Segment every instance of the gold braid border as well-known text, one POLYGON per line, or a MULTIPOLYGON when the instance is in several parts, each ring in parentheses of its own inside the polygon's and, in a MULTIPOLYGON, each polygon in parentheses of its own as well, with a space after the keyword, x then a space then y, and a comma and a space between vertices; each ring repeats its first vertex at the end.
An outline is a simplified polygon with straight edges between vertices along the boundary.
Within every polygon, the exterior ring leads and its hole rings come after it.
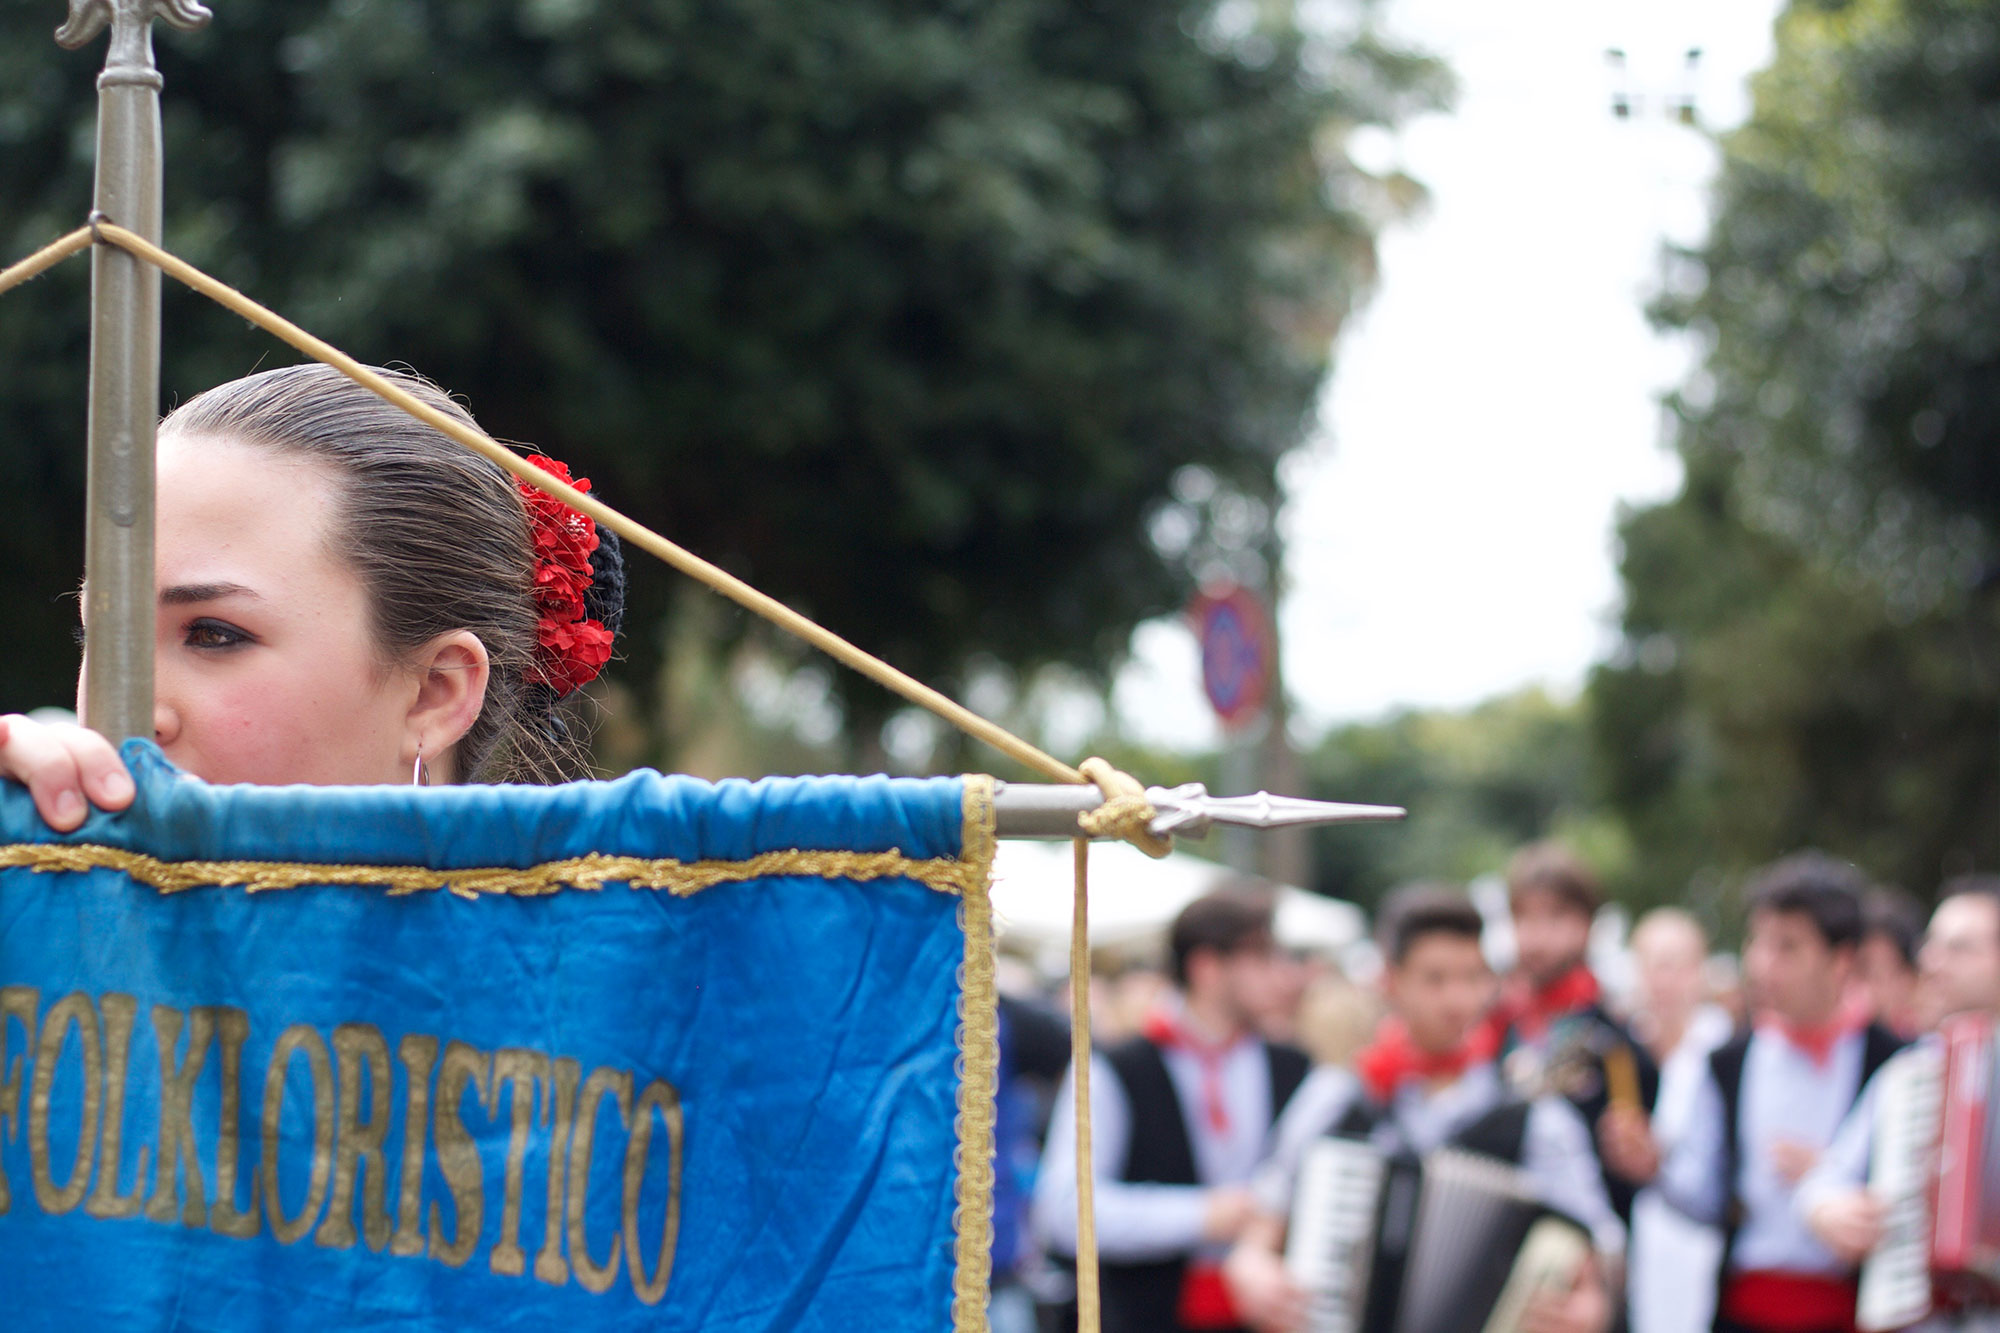
MULTIPOLYGON (((467 900, 488 896, 536 897, 571 889, 589 891, 620 883, 684 897, 718 885, 784 875, 863 881, 904 877, 946 894, 979 893, 982 910, 991 861, 990 779, 986 779, 988 846, 982 860, 966 859, 916 859, 894 852, 792 850, 767 852, 744 860, 684 862, 672 859, 592 854, 525 868, 485 867, 445 870, 403 865, 356 865, 246 861, 168 861, 107 846, 87 844, 16 844, 0 846, 0 869, 21 868, 50 873, 79 873, 99 869, 115 870, 166 894, 205 888, 239 888, 252 893, 322 885, 353 885, 384 889, 391 897, 444 890, 467 900)), ((966 802, 971 806, 972 779, 968 779, 966 802)))
POLYGON ((952 1327, 955 1333, 987 1333, 993 1235, 994 1137, 999 1048, 992 917, 988 891, 995 850, 994 779, 983 775, 966 775, 963 790, 964 816, 960 915, 965 941, 961 980, 955 1206, 955 1261, 952 1327))

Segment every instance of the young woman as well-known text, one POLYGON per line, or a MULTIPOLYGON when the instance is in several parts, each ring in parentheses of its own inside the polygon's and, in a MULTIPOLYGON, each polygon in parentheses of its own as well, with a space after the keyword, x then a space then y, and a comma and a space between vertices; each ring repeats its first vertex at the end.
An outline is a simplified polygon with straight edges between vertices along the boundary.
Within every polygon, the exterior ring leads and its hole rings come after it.
MULTIPOLYGON (((210 782, 345 784, 482 781, 553 782, 584 775, 582 747, 566 723, 560 701, 602 669, 623 615, 624 573, 614 536, 328 368, 315 364, 264 372, 211 389, 170 414, 159 427, 156 538, 155 738, 171 762, 210 782)), ((134 786, 111 744, 84 726, 0 717, 0 774, 27 784, 43 817, 57 830, 75 829, 91 804, 114 811, 130 804, 134 786)), ((426 402, 469 422, 469 415, 427 380, 385 371, 426 402)), ((566 479, 562 465, 538 458, 536 463, 566 479)))

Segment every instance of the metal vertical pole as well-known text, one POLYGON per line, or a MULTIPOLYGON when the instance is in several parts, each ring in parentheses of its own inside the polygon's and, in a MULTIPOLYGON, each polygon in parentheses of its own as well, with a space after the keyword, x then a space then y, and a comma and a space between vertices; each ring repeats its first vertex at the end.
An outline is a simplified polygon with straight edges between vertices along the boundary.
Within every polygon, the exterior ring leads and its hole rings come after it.
MULTIPOLYGON (((160 272, 118 249, 101 244, 93 250, 88 439, 85 621, 89 634, 84 692, 84 720, 113 741, 153 734, 154 543, 154 430, 159 398, 160 272)), ((68 21, 55 33, 57 42, 74 50, 110 27, 108 62, 98 79, 99 113, 94 205, 96 212, 158 244, 162 234, 160 76, 154 64, 150 31, 155 17, 186 29, 206 24, 210 13, 194 0, 70 0, 68 21)))

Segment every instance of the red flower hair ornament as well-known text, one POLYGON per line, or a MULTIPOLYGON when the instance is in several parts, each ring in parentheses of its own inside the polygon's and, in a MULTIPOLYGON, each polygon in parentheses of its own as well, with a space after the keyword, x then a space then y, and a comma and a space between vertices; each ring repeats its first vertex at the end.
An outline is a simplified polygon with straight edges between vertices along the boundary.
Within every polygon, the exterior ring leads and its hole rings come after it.
MULTIPOLYGON (((539 613, 538 632, 539 647, 535 663, 524 672, 526 680, 548 686, 560 699, 595 679, 611 656, 614 633, 588 614, 584 597, 593 580, 591 556, 600 546, 595 521, 517 477, 515 482, 528 512, 536 560, 534 594, 539 613)), ((525 460, 531 465, 585 493, 592 485, 587 479, 573 478, 565 464, 536 453, 525 460)))

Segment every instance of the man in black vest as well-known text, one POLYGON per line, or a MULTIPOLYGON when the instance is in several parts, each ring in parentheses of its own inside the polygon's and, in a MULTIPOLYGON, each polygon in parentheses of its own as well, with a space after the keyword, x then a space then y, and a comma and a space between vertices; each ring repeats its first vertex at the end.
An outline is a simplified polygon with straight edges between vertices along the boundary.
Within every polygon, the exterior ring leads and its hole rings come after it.
MULTIPOLYGON (((1601 988, 1586 959, 1591 930, 1603 901, 1601 886, 1588 865, 1560 842, 1539 842, 1520 849, 1509 862, 1505 874, 1518 963, 1489 1019, 1499 1031, 1500 1061, 1518 1094, 1552 1091, 1567 1098, 1591 1126, 1596 1126, 1616 1099, 1650 1116, 1657 1100, 1660 1072, 1650 1053, 1604 1006, 1601 988)), ((1620 1219, 1629 1227, 1638 1184, 1604 1165, 1604 1186, 1620 1219)))
MULTIPOLYGON (((1276 1127, 1273 1153, 1254 1181, 1260 1212, 1226 1262, 1227 1278, 1247 1321, 1264 1333, 1294 1333, 1307 1319, 1307 1294, 1292 1280, 1282 1258, 1297 1176, 1308 1147, 1323 1135, 1364 1140, 1393 1160, 1451 1146, 1522 1168, 1541 1202, 1589 1228, 1596 1248, 1608 1257, 1622 1250, 1623 1233, 1604 1190, 1584 1119, 1565 1099, 1551 1094, 1527 1102, 1512 1094, 1495 1063, 1496 1029, 1483 1021, 1494 983, 1481 949, 1482 917, 1463 892, 1418 885, 1391 895, 1379 912, 1384 990, 1391 1009, 1370 1046, 1347 1068, 1321 1067, 1312 1073, 1276 1127)), ((1612 1306, 1601 1272, 1593 1267, 1572 1294, 1542 1301, 1529 1326, 1552 1333, 1592 1333, 1608 1326, 1612 1306)), ((1368 1328, 1389 1324, 1393 1312, 1381 1303, 1400 1285, 1378 1255, 1370 1285, 1368 1328)), ((1467 1311, 1467 1328, 1483 1325, 1484 1313, 1467 1311)), ((1466 1264, 1480 1263, 1487 1256, 1467 1253, 1466 1264)))
MULTIPOLYGON (((1827 1248, 1798 1214, 1795 1191, 1826 1148, 1866 1082, 1902 1043, 1847 1002, 1857 946, 1863 933, 1862 894, 1867 884, 1853 865, 1809 851, 1773 863, 1753 880, 1744 969, 1759 1012, 1755 1029, 1716 1049, 1681 1136, 1656 1174, 1662 1198, 1696 1220, 1725 1227, 1725 1245, 1715 1327, 1719 1333, 1848 1333, 1856 1315, 1853 1265, 1827 1248)), ((1627 1175, 1650 1176, 1660 1160, 1642 1116, 1613 1108, 1600 1127, 1604 1151, 1627 1175)))
MULTIPOLYGON (((1307 1060, 1293 1048, 1267 1043, 1254 1035, 1288 995, 1287 962, 1276 948, 1270 899, 1241 892, 1221 892, 1196 900, 1181 912, 1170 931, 1171 964, 1180 999, 1152 1016, 1143 1035, 1094 1056, 1091 1069, 1093 1176, 1103 1333, 1155 1333, 1240 1327, 1219 1276, 1219 1262, 1254 1211, 1248 1186, 1273 1121, 1306 1075, 1307 1060)), ((1073 1255, 1076 1244, 1076 1134, 1073 1093, 1067 1083, 1057 1102, 1034 1199, 1035 1222, 1053 1252, 1073 1255)))

